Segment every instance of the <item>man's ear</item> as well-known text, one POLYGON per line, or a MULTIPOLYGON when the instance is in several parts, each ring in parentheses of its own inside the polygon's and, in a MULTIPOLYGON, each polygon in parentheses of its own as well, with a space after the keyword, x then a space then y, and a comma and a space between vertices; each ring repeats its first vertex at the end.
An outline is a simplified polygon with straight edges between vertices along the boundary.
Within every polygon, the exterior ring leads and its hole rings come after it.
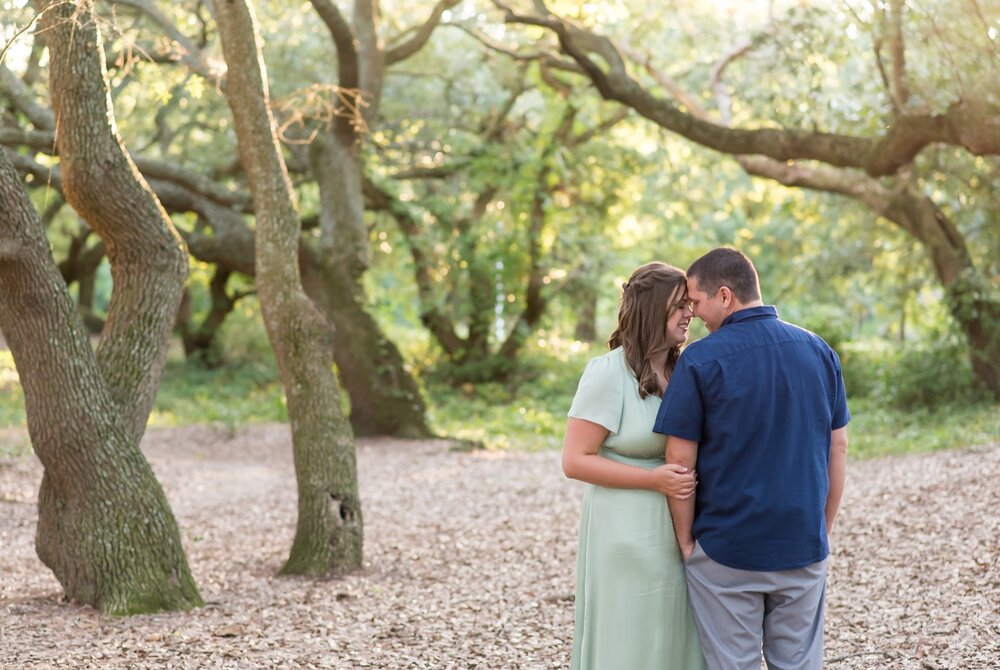
POLYGON ((724 307, 728 307, 733 301, 734 296, 732 291, 729 287, 725 286, 721 286, 719 289, 720 297, 723 303, 724 307))

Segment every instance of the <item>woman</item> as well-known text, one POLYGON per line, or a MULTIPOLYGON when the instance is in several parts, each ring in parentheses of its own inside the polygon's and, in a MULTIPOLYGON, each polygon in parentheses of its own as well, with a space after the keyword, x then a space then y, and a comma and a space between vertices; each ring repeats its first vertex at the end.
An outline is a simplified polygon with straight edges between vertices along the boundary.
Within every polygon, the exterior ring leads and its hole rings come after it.
POLYGON ((587 363, 569 414, 563 449, 563 469, 566 476, 588 483, 582 500, 576 598, 576 622, 571 667, 575 670, 696 670, 705 667, 688 601, 681 556, 675 538, 666 496, 684 499, 694 494, 695 474, 678 465, 665 464, 665 438, 652 432, 660 400, 686 337, 692 313, 687 302, 685 273, 674 267, 654 261, 637 269, 623 286, 617 326, 608 343, 612 351, 587 363))

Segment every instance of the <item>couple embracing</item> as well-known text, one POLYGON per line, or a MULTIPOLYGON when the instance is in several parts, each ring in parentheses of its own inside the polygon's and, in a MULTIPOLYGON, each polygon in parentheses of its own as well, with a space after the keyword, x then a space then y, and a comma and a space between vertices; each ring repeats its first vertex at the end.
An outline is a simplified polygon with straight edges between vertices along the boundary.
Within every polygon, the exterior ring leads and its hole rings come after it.
POLYGON ((736 249, 717 248, 699 259, 685 273, 661 262, 640 266, 623 286, 617 327, 609 341, 610 352, 588 362, 569 413, 562 457, 565 475, 586 482, 581 512, 572 669, 588 670, 759 670, 762 653, 771 670, 813 670, 823 666, 823 621, 828 541, 845 483, 848 411, 838 356, 820 337, 778 319, 775 308, 762 303, 757 273, 750 259, 736 249), (692 317, 702 318, 710 334, 680 352, 692 317))

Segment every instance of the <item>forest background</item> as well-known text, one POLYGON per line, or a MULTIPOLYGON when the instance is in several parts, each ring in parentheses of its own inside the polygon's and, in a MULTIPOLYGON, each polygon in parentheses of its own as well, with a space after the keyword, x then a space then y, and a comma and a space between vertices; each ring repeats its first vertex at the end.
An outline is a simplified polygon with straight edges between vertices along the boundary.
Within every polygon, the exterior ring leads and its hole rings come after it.
MULTIPOLYGON (((989 444, 1000 435, 1000 6, 976 0, 887 1, 491 3, 466 1, 359 2, 349 12, 330 2, 254 2, 273 123, 295 204, 300 287, 334 327, 331 351, 341 393, 330 396, 357 435, 445 436, 493 451, 558 449, 567 409, 586 360, 601 353, 615 320, 620 285, 635 266, 656 259, 684 267, 713 246, 737 246, 756 262, 765 299, 786 319, 820 333, 841 355, 852 412, 852 459, 989 444)), ((55 262, 95 346, 115 328, 114 245, 62 185, 71 152, 56 144, 57 80, 50 53, 61 24, 36 14, 71 7, 64 19, 100 32, 113 130, 186 245, 189 266, 160 374, 155 363, 148 426, 218 423, 234 434, 249 423, 289 422, 288 378, 268 322, 266 287, 293 280, 261 277, 262 188, 241 151, 240 86, 222 22, 211 3, 134 0, 89 4, 3 1, 0 140, 43 226, 55 262)), ((31 425, 15 346, 0 352, 0 427, 31 425)), ((33 445, 17 439, 0 442, 3 456, 24 455, 33 445)))

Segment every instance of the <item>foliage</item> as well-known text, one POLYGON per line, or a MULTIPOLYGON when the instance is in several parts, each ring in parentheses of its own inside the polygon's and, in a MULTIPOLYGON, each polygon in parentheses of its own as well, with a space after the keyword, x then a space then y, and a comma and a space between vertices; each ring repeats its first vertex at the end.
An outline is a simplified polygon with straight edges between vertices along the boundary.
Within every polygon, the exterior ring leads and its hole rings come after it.
POLYGON ((225 353, 227 364, 211 371, 196 361, 185 361, 177 349, 171 352, 164 370, 161 386, 150 419, 150 426, 174 426, 195 423, 220 423, 233 433, 238 426, 258 422, 287 422, 285 398, 276 363, 260 318, 259 307, 255 298, 245 298, 227 320, 220 334, 221 348, 225 353))
POLYGON ((599 347, 578 342, 559 340, 542 330, 525 353, 516 373, 508 382, 468 383, 455 386, 443 381, 428 384, 427 390, 434 427, 443 435, 479 443, 487 449, 514 449, 537 450, 561 447, 566 416, 580 376, 588 359, 604 351, 599 347))
MULTIPOLYGON (((860 459, 986 444, 1000 440, 1000 408, 970 392, 969 373, 952 342, 936 347, 914 346, 899 352, 887 347, 866 349, 849 344, 842 354, 853 418, 849 428, 851 459, 860 459)), ((488 449, 560 449, 566 414, 587 359, 605 352, 605 347, 561 339, 552 332, 541 331, 529 346, 516 374, 506 383, 452 385, 443 381, 429 381, 426 387, 434 430, 441 435, 477 443, 488 449)), ((171 352, 150 425, 174 426, 198 423, 219 423, 231 431, 251 423, 287 421, 282 389, 272 357, 259 349, 263 329, 240 311, 224 332, 231 361, 221 369, 211 371, 181 360, 179 352, 171 352)), ((0 397, 0 428, 24 425, 23 400, 9 353, 0 351, 0 379, 5 380, 0 397)), ((414 339, 406 352, 418 374, 434 363, 425 340, 414 339)), ((0 454, 25 453, 30 447, 14 435, 0 438, 0 454)))
POLYGON ((983 401, 975 403, 949 403, 930 408, 923 407, 907 411, 891 408, 876 398, 860 398, 849 400, 853 417, 849 427, 849 452, 851 460, 925 452, 997 443, 1000 438, 1000 410, 996 403, 983 401))
POLYGON ((977 386, 961 341, 955 335, 935 342, 918 342, 895 348, 875 345, 867 348, 858 343, 844 344, 841 358, 848 392, 852 396, 875 399, 887 407, 905 412, 918 412, 946 406, 986 402, 988 396, 985 390, 977 386))

